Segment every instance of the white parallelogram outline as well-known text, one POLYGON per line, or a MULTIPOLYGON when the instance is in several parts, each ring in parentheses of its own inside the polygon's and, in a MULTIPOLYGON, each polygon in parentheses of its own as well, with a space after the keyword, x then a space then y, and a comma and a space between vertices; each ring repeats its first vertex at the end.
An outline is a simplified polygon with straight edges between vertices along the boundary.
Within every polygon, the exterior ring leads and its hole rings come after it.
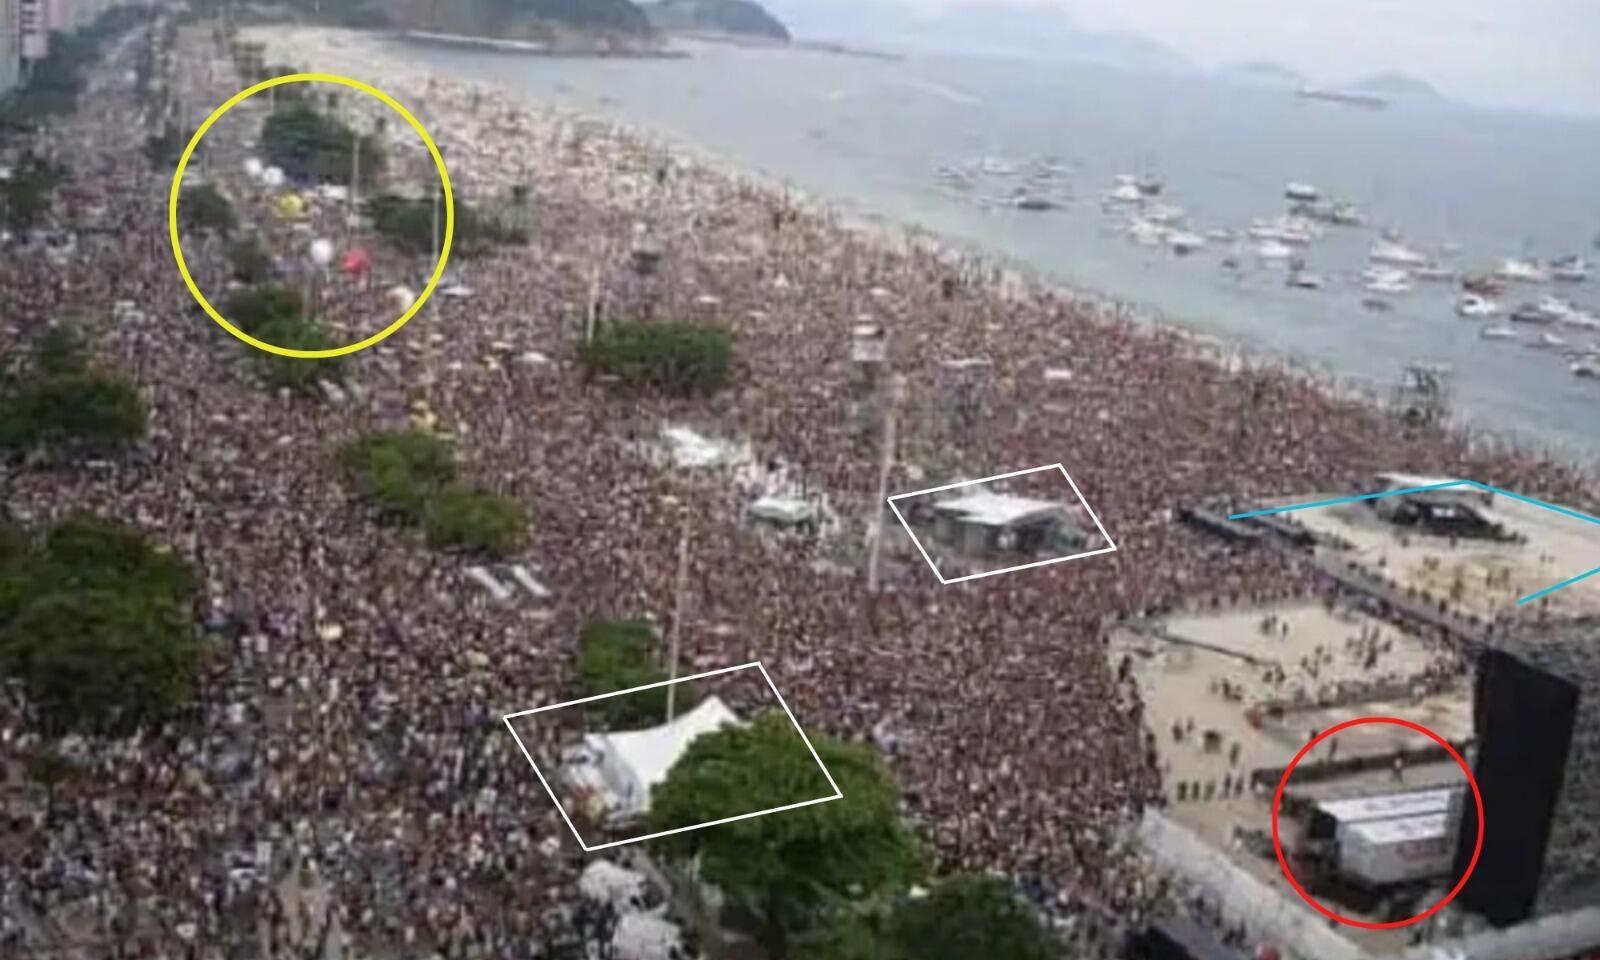
POLYGON ((922 556, 941 583, 945 585, 1114 552, 1118 549, 1101 522, 1060 462, 974 480, 962 481, 928 489, 894 495, 888 498, 889 506, 922 556), (1044 471, 1052 469, 1060 470, 1108 546, 1098 549, 1068 556, 1027 563, 950 579, 946 579, 939 571, 895 504, 898 499, 912 497, 1044 471))
POLYGON ((624 690, 582 698, 505 715, 503 720, 563 819, 582 848, 590 852, 736 821, 799 808, 842 798, 842 793, 760 661, 754 661, 745 664, 709 671, 685 677, 642 685, 624 690), (752 667, 758 669, 834 791, 832 795, 716 820, 592 846, 588 845, 577 830, 526 746, 511 723, 514 718, 624 695, 671 684, 688 682, 752 667))

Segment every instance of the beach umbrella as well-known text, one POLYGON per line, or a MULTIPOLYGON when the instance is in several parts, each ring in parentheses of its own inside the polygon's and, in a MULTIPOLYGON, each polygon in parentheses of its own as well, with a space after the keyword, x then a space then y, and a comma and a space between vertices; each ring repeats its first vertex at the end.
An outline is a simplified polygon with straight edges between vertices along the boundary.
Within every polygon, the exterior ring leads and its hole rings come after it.
POLYGON ((243 166, 248 176, 256 180, 260 180, 266 168, 260 159, 253 157, 247 157, 243 162, 243 166))
POLYGON ((270 188, 276 188, 282 186, 286 181, 285 173, 279 166, 265 166, 261 173, 260 180, 263 185, 270 188))
POLYGON ((371 268, 371 255, 364 247, 355 247, 346 251, 341 260, 341 269, 344 273, 352 275, 363 274, 371 268))
POLYGON ((417 295, 415 291, 404 285, 396 285, 389 290, 387 295, 391 303, 397 308, 403 310, 415 301, 417 295))

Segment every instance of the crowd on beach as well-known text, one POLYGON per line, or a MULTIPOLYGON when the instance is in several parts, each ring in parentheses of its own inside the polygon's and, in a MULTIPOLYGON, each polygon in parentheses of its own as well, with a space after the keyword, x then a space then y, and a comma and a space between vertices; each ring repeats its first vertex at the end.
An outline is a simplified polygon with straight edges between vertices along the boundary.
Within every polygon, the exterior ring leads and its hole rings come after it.
MULTIPOLYGON (((51 322, 79 323, 98 356, 135 376, 153 411, 150 437, 119 462, 0 465, 3 502, 13 519, 36 522, 83 508, 133 524, 188 557, 205 575, 204 626, 219 650, 196 716, 125 739, 73 738, 54 747, 77 760, 79 775, 41 804, 0 804, 0 955, 73 945, 63 956, 153 958, 325 955, 337 938, 351 957, 547 958, 572 923, 580 852, 499 717, 572 697, 572 641, 590 617, 645 617, 666 627, 679 610, 685 673, 760 659, 802 724, 882 747, 943 870, 1005 870, 1066 925, 1081 954, 1114 953, 1119 937, 1176 896, 1127 839, 1127 825, 1163 794, 1140 718, 1106 667, 1105 626, 1119 619, 1195 604, 1238 604, 1306 595, 1318 572, 1205 537, 1173 521, 1179 503, 1224 491, 1240 498, 1357 484, 1380 468, 1463 475, 1574 503, 1582 477, 1542 458, 1474 448, 1461 436, 1417 428, 1274 367, 1228 365, 1115 305, 1079 299, 920 239, 867 234, 799 198, 641 139, 415 69, 401 54, 359 34, 271 28, 269 61, 362 77, 408 105, 443 146, 460 202, 484 204, 522 182, 533 195, 530 241, 451 264, 473 295, 435 300, 394 337, 354 358, 339 400, 271 392, 258 384, 241 346, 199 312, 176 271, 165 232, 169 172, 136 159, 154 124, 127 83, 130 37, 73 114, 40 137, 74 169, 57 205, 80 216, 75 255, 0 260, 0 352, 9 354, 51 322), (674 470, 642 457, 638 442, 669 422, 734 439, 865 517, 878 490, 878 437, 849 425, 850 329, 865 318, 887 327, 905 415, 891 492, 964 478, 922 475, 918 458, 939 445, 944 361, 987 358, 971 428, 941 462, 977 477, 1063 461, 1120 549, 1116 553, 943 588, 919 562, 892 555, 877 594, 835 543, 763 536, 742 519, 742 502, 719 472, 674 470), (552 596, 495 603, 463 575, 469 560, 428 550, 413 534, 379 523, 344 483, 329 449, 362 430, 408 425, 420 410, 455 439, 463 474, 527 504, 535 518, 524 562, 552 596), (574 358, 598 290, 600 318, 682 317, 727 324, 738 347, 734 385, 710 398, 670 399, 587 381, 574 358), (645 238, 661 253, 647 276, 628 255, 645 238), (677 557, 687 535, 690 561, 681 604, 677 557)), ((180 33, 176 79, 191 104, 220 103, 239 86, 207 24, 180 33)), ((326 306, 346 327, 385 321, 376 296, 335 275, 326 306)), ((38 747, 14 692, 0 698, 0 758, 38 747)), ((432 168, 407 126, 388 126, 399 170, 432 168)), ((195 245, 196 276, 220 277, 220 248, 195 245)), ((542 748, 574 734, 552 725, 542 748)))

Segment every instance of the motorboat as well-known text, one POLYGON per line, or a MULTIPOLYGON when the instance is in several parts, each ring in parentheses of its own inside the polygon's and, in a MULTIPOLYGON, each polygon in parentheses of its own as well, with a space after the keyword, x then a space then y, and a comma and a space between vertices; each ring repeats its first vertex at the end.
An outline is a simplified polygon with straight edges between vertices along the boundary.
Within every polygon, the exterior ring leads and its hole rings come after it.
POLYGON ((1292 215, 1269 220, 1256 219, 1247 232, 1252 239, 1273 241, 1300 246, 1308 245, 1318 236, 1315 224, 1303 218, 1292 215))
POLYGON ((1166 239, 1173 252, 1179 255, 1185 255, 1202 249, 1207 245, 1204 236, 1188 231, 1182 230, 1176 230, 1169 233, 1166 239))
POLYGON ((1319 190, 1314 186, 1301 182, 1289 182, 1285 188, 1285 195, 1289 200, 1313 203, 1320 199, 1321 195, 1319 190))
POLYGON ((1428 263, 1428 257, 1396 240, 1380 239, 1374 242, 1369 252, 1369 259, 1375 262, 1393 264, 1410 267, 1419 267, 1428 263))
POLYGON ((1170 232, 1167 227, 1141 218, 1135 218, 1129 226, 1129 234, 1135 242, 1143 246, 1158 246, 1165 242, 1170 232))
POLYGON ((991 156, 982 159, 979 165, 980 172, 992 176, 1012 176, 1017 172, 1015 166, 1003 158, 991 156))
POLYGON ((1103 201, 1109 205, 1139 204, 1143 202, 1145 196, 1130 179, 1125 182, 1119 176, 1117 185, 1103 196, 1103 201))
POLYGON ((1135 179, 1134 184, 1141 194, 1147 197, 1159 196, 1162 192, 1164 185, 1161 179, 1151 174, 1142 174, 1135 179))
POLYGON ((1528 342, 1527 346, 1544 349, 1559 349, 1567 346, 1567 342, 1564 338, 1549 332, 1544 332, 1537 338, 1528 342))
POLYGON ((1361 305, 1367 309, 1376 312, 1390 312, 1393 308, 1391 303, 1382 297, 1378 296, 1370 296, 1365 298, 1361 301, 1361 305))
POLYGON ((1463 317, 1478 318, 1494 316, 1500 312, 1500 306, 1492 300, 1479 294, 1469 293, 1462 296, 1456 304, 1456 312, 1463 317))
POLYGON ((1321 276, 1302 267, 1291 270, 1285 283, 1290 287, 1302 289, 1320 289, 1324 282, 1321 276))
POLYGON ((1593 379, 1600 379, 1600 361, 1587 359, 1571 363, 1570 370, 1574 376, 1593 379))
POLYGON ((1265 260, 1287 260, 1295 254, 1293 248, 1275 239, 1268 239, 1258 244, 1255 251, 1258 258, 1265 260))
POLYGON ((1418 280, 1439 281, 1453 280, 1456 274, 1454 269, 1437 261, 1431 260, 1412 269, 1412 273, 1418 280))
POLYGON ((1550 274, 1553 279, 1568 282, 1582 282, 1588 278, 1590 271, 1590 263, 1580 256, 1574 255, 1554 260, 1550 265, 1550 274))
POLYGON ((1558 321, 1563 321, 1579 312, 1573 303, 1558 297, 1547 295, 1538 300, 1537 308, 1558 321))
POLYGON ((1523 323, 1544 324, 1553 322, 1558 318, 1556 314, 1546 311, 1541 305, 1532 303, 1523 303, 1513 310, 1509 318, 1513 322, 1523 323))
POLYGON ((1480 329, 1480 338, 1488 340, 1517 340, 1519 336, 1516 330, 1508 326, 1502 325, 1487 325, 1480 329))
POLYGON ((1470 292, 1485 296, 1492 296, 1500 294, 1504 289, 1504 283, 1493 275, 1482 273, 1464 275, 1461 281, 1462 288, 1470 292))
POLYGON ((1226 228, 1216 228, 1207 231, 1205 235, 1208 240, 1220 243, 1232 243, 1236 238, 1236 234, 1233 230, 1226 228))
POLYGON ((1048 211, 1056 208, 1056 204, 1047 198, 1034 195, 1025 195, 1016 198, 1013 202, 1017 209, 1029 211, 1048 211))
POLYGON ((1409 276, 1403 271, 1394 271, 1386 275, 1369 279, 1365 285, 1366 290, 1373 293, 1390 294, 1399 294, 1409 292, 1412 288, 1409 276))
POLYGON ((1150 206, 1142 213, 1143 218, 1154 223, 1165 224, 1173 224, 1183 219, 1185 212, 1182 208, 1166 204, 1159 203, 1150 206))
POLYGON ((1549 279, 1549 272, 1536 261, 1506 258, 1495 271, 1497 277, 1507 281, 1541 283, 1549 279))
POLYGON ((1364 217, 1352 203, 1320 200, 1318 201, 1302 201, 1294 203, 1291 209, 1291 214, 1315 221, 1342 226, 1361 225, 1364 221, 1364 217))

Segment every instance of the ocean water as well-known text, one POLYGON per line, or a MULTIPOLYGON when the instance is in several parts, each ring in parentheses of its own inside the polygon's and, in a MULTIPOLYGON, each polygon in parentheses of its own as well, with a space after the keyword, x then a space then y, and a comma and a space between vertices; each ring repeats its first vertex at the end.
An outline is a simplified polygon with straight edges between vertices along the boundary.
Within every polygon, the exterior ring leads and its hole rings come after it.
MULTIPOLYGON (((1049 278, 1148 307, 1165 320, 1383 391, 1410 360, 1443 363, 1453 368, 1453 412, 1472 425, 1591 459, 1600 456, 1600 382, 1574 377, 1560 351, 1479 338, 1482 322, 1455 316, 1456 284, 1420 281, 1387 312, 1368 311, 1359 275, 1379 226, 1399 230, 1410 245, 1429 251, 1460 245, 1445 261, 1466 269, 1486 268, 1507 256, 1554 257, 1576 252, 1600 260, 1600 122, 1476 111, 1447 103, 1397 104, 1378 110, 1297 98, 1292 91, 1242 86, 1211 78, 1146 75, 1103 66, 953 58, 888 61, 820 53, 703 45, 692 58, 673 60, 569 60, 412 48, 406 54, 425 67, 508 86, 586 113, 637 125, 666 138, 690 141, 858 214, 911 223, 1024 262, 1049 278), (1317 292, 1287 288, 1284 267, 1260 265, 1247 244, 1237 273, 1222 268, 1222 244, 1183 258, 1132 243, 1099 200, 1120 172, 1151 172, 1165 180, 1164 201, 1185 208, 1197 233, 1224 226, 1241 232, 1253 219, 1285 212, 1284 184, 1301 180, 1357 205, 1371 220, 1365 228, 1332 227, 1302 255, 1327 284, 1317 292), (1050 194, 1064 206, 1036 213, 984 201, 1015 190, 1023 177, 983 176, 969 194, 952 191, 935 176, 939 166, 972 164, 984 157, 1002 158, 1023 170, 1041 156, 1057 159, 1062 172, 1050 194)), ((1600 313, 1600 276, 1585 283, 1513 287, 1500 299, 1506 309, 1551 292, 1600 313)), ((1553 328, 1574 347, 1600 341, 1600 332, 1553 328)))

